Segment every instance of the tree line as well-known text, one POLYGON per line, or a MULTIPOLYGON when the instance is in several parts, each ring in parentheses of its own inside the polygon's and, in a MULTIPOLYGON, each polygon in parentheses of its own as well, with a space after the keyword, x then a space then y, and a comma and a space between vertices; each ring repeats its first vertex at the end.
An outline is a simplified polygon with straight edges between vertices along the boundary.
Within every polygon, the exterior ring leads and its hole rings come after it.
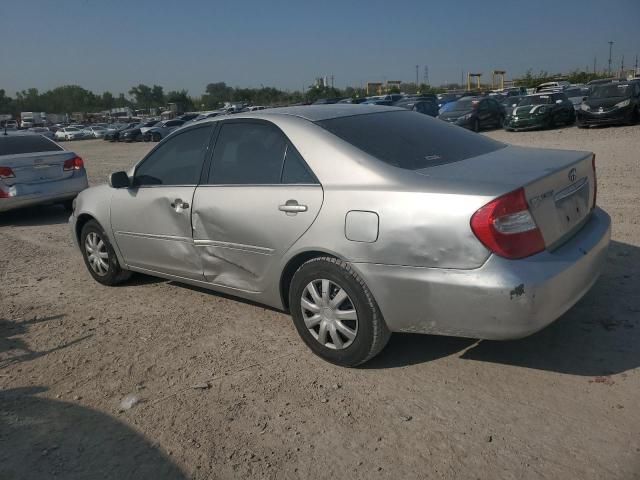
MULTIPOLYGON (((66 85, 42 92, 35 88, 19 91, 13 98, 8 96, 4 90, 0 88, 0 114, 11 114, 15 116, 24 111, 42 111, 52 113, 95 112, 125 107, 136 109, 150 109, 163 107, 170 103, 179 103, 186 111, 201 110, 212 110, 222 107, 225 102, 244 102, 255 105, 274 106, 316 101, 321 98, 350 97, 362 97, 367 95, 363 88, 349 87, 342 89, 326 86, 311 86, 306 92, 281 90, 273 87, 247 88, 232 87, 223 82, 206 84, 205 92, 199 97, 191 97, 186 89, 165 92, 163 86, 139 84, 128 91, 128 98, 123 92, 115 95, 108 91, 98 94, 76 85, 66 85)), ((516 85, 531 88, 545 82, 556 80, 559 76, 542 71, 534 75, 530 69, 524 76, 515 81, 516 85)), ((444 88, 435 88, 428 85, 411 83, 404 83, 386 93, 440 93, 444 88)), ((606 77, 607 73, 589 73, 577 70, 561 77, 572 83, 585 83, 593 79, 606 77)))

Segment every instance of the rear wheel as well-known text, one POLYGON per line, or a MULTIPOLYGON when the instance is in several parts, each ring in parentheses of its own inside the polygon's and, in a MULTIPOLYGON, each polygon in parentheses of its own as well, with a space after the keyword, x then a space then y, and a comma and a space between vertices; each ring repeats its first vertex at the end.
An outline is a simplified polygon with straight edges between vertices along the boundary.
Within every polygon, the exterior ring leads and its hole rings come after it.
POLYGON ((312 351, 322 358, 332 363, 351 367, 359 365, 371 359, 381 351, 389 340, 390 333, 375 302, 371 293, 363 281, 349 264, 332 257, 320 257, 309 260, 300 267, 294 275, 291 283, 289 303, 292 317, 297 330, 302 339, 312 351))
POLYGON ((112 246, 111 246, 107 236, 100 225, 94 220, 90 220, 83 226, 80 237, 80 246, 85 264, 89 272, 96 281, 105 285, 115 285, 124 282, 130 278, 131 272, 121 268, 112 246))
POLYGON ((472 121, 472 130, 475 132, 479 132, 480 130, 480 122, 477 118, 472 121))

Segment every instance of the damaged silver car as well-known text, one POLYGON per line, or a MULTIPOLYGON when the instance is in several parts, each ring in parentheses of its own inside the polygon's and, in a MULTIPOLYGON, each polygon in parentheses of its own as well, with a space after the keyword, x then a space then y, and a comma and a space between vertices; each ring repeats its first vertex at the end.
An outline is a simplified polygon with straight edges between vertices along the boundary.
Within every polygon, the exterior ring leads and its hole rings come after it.
POLYGON ((535 149, 510 146, 415 112, 391 107, 338 105, 281 108, 213 118, 174 131, 129 171, 111 174, 109 184, 87 189, 78 196, 70 222, 73 235, 93 279, 109 286, 126 280, 132 272, 141 272, 234 295, 290 312, 301 338, 319 357, 347 367, 361 364, 382 351, 392 332, 439 334, 489 339, 514 339, 536 332, 558 318, 585 294, 595 282, 604 264, 610 236, 610 217, 596 205, 596 175, 594 154, 586 152, 535 149))

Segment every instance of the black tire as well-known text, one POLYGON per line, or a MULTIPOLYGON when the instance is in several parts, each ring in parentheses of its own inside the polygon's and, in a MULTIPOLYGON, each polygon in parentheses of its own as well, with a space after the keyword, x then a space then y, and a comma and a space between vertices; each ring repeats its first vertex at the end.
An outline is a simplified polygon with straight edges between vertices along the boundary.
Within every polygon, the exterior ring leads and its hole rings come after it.
POLYGON ((574 112, 573 114, 571 114, 567 122, 567 125, 574 125, 576 122, 576 116, 574 112))
POLYGON ((149 135, 148 134, 144 134, 143 137, 143 141, 146 142, 150 142, 151 139, 149 135))
POLYGON ((119 264, 117 257, 112 247, 106 234, 98 222, 94 220, 90 220, 83 226, 80 237, 80 247, 86 267, 93 278, 101 284, 110 286, 119 284, 131 278, 132 272, 122 269, 119 264), (108 267, 104 274, 98 274, 94 269, 90 263, 86 246, 87 242, 87 237, 94 233, 104 244, 108 257, 106 260, 108 267))
POLYGON ((153 133, 151 137, 152 141, 155 142, 159 142, 161 139, 161 137, 159 133, 153 133))
POLYGON ((635 109, 632 112, 629 119, 628 125, 635 125, 640 119, 640 106, 635 109))
POLYGON ((477 118, 473 120, 472 125, 472 130, 477 133, 480 132, 480 125, 479 118, 478 120, 477 118))
POLYGON ((364 282, 349 264, 333 257, 318 257, 305 262, 296 272, 292 278, 289 294, 289 304, 295 327, 305 344, 316 354, 327 361, 342 366, 353 367, 363 364, 381 352, 386 345, 390 337, 390 332, 372 295, 364 282), (347 295, 357 316, 357 332, 354 339, 346 348, 338 349, 332 349, 320 343, 312 334, 305 324, 301 303, 306 287, 312 282, 321 279, 326 279, 343 289, 347 295))

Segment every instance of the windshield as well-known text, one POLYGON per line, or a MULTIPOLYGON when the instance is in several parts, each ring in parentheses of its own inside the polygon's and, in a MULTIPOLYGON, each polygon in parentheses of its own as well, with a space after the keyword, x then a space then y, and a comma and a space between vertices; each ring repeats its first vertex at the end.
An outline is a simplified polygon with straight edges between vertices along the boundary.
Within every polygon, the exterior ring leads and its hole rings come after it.
POLYGON ((619 97, 627 97, 631 95, 631 86, 628 84, 608 84, 604 85, 599 85, 593 88, 593 90, 590 96, 591 99, 599 99, 619 97))
POLYGON ((160 122, 157 121, 152 121, 148 122, 141 126, 146 127, 151 127, 160 122))
POLYGON ((480 101, 476 99, 471 97, 465 97, 461 99, 453 103, 453 104, 449 110, 458 112, 463 111, 471 111, 476 104, 480 101))
POLYGON ((390 165, 409 170, 416 170, 459 161, 491 152, 506 146, 502 143, 448 124, 419 113, 408 111, 390 111, 390 112, 356 115, 325 120, 316 123, 333 134, 370 155, 390 165))
POLYGON ((536 96, 531 96, 523 98, 519 103, 518 106, 537 105, 542 105, 554 103, 552 97, 548 95, 538 95, 536 96))
POLYGON ((7 155, 15 155, 29 153, 43 152, 58 151, 62 150, 62 147, 40 135, 25 135, 23 136, 0 136, 0 156, 7 155))
POLYGON ((512 97, 508 97, 501 102, 503 106, 511 107, 516 105, 525 97, 517 96, 510 96, 512 97))
POLYGON ((67 132, 76 132, 80 130, 78 129, 73 127, 69 127, 64 130, 67 132))

